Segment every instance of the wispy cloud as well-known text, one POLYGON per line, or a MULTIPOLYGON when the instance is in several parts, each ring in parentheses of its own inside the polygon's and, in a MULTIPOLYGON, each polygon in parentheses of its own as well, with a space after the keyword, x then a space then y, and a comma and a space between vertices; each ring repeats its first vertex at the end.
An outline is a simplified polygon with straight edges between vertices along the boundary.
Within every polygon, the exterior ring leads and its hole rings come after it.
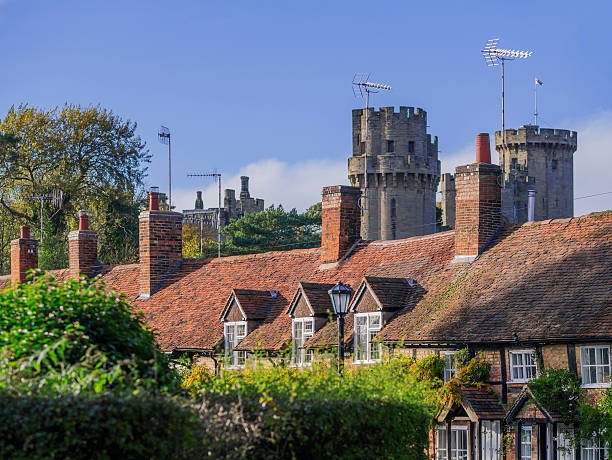
MULTIPOLYGON (((598 114, 589 120, 577 124, 578 138, 578 149, 574 156, 574 194, 576 198, 607 192, 612 192, 612 112, 605 111, 598 114)), ((575 200, 574 212, 576 216, 592 212, 612 209, 612 194, 598 196, 575 200)))
MULTIPOLYGON (((327 185, 348 184, 346 160, 336 162, 325 160, 316 160, 292 164, 272 158, 246 165, 234 175, 222 178, 222 188, 236 189, 236 195, 240 194, 240 176, 246 175, 250 177, 249 187, 251 196, 257 198, 263 198, 266 206, 282 204, 285 209, 295 208, 299 211, 303 211, 313 204, 320 201, 322 188, 327 185)), ((203 190, 203 196, 205 207, 216 207, 218 202, 218 189, 216 184, 209 180, 202 186, 198 186, 194 180, 194 187, 188 189, 184 188, 173 191, 173 201, 179 210, 193 208, 195 200, 195 190, 203 190)))

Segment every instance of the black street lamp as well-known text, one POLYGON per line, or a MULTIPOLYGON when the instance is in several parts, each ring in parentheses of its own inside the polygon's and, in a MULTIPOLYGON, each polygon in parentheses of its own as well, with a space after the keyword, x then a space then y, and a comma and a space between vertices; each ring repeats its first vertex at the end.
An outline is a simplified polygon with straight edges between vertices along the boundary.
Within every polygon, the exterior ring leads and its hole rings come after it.
POLYGON ((330 296, 334 312, 337 316, 338 328, 338 371, 341 372, 342 370, 344 358, 344 348, 343 344, 344 334, 344 316, 346 315, 352 292, 351 288, 339 282, 328 291, 329 296, 330 296))

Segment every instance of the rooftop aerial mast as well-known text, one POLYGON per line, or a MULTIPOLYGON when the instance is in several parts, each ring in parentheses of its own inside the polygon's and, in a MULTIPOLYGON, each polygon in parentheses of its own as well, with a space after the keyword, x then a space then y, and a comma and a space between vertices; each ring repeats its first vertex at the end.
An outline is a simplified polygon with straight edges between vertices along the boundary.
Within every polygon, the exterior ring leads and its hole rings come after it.
POLYGON ((489 40, 488 40, 481 52, 487 65, 492 67, 501 65, 501 94, 502 104, 501 108, 502 132, 502 168, 505 169, 506 138, 505 133, 505 61, 511 61, 517 59, 525 59, 531 56, 534 52, 530 51, 516 50, 498 48, 499 38, 494 38, 489 40))
POLYGON ((356 74, 352 82, 354 95, 364 98, 364 94, 366 100, 365 115, 365 136, 363 140, 365 145, 364 154, 364 190, 360 205, 361 210, 368 210, 368 199, 367 195, 368 179, 367 165, 368 137, 369 97, 370 93, 377 93, 381 90, 392 90, 391 86, 375 83, 369 81, 370 74, 356 74))

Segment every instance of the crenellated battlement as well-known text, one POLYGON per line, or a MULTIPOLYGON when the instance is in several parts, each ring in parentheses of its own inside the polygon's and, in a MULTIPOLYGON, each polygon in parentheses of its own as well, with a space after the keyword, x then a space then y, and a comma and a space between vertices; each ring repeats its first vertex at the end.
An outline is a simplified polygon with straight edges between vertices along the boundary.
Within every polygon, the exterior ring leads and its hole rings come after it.
MULTIPOLYGON (((535 125, 529 125, 525 126, 521 126, 518 130, 514 129, 505 129, 506 145, 533 143, 536 144, 565 144, 575 150, 577 146, 577 132, 568 130, 561 129, 541 128, 535 125)), ((501 131, 496 131, 495 136, 495 143, 496 149, 500 150, 503 141, 501 131)))

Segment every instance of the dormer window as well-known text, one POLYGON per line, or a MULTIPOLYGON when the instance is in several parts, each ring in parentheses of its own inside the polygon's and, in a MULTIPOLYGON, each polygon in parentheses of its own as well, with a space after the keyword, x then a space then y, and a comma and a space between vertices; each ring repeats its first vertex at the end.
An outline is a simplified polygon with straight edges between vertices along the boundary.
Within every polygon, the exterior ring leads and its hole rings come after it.
POLYGON ((225 350, 225 356, 228 366, 238 368, 244 367, 246 362, 246 351, 234 351, 234 348, 244 339, 247 334, 247 321, 239 321, 237 322, 226 322, 224 326, 225 350))
POLYGON ((373 343, 373 339, 377 333, 381 330, 382 322, 382 316, 379 311, 374 313, 359 313, 355 314, 355 363, 361 363, 376 362, 381 360, 382 352, 382 345, 379 343, 373 343))
POLYGON ((294 364, 298 366, 308 365, 312 363, 313 357, 313 350, 304 348, 304 345, 307 340, 313 336, 314 330, 314 318, 293 318, 292 336, 293 346, 292 359, 294 364))

